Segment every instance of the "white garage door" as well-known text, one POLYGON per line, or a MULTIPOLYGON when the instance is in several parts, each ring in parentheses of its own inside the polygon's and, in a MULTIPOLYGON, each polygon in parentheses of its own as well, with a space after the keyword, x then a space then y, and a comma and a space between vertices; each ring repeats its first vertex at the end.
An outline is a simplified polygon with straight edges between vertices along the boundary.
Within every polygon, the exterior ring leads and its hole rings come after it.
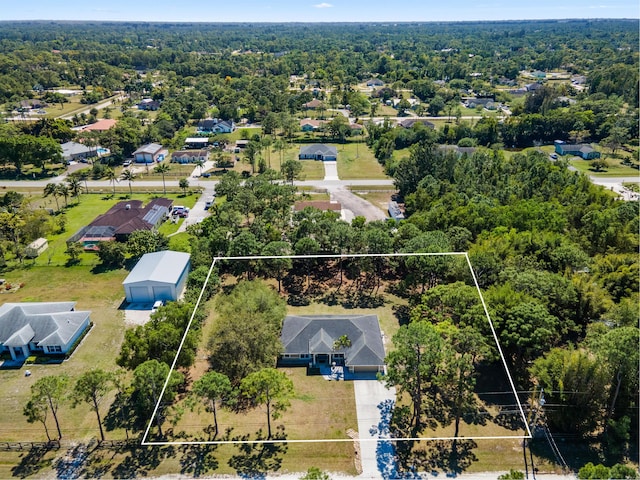
POLYGON ((163 301, 172 300, 176 300, 172 296, 171 288, 167 286, 153 286, 153 294, 154 300, 165 300, 163 301))
POLYGON ((130 289, 132 303, 138 303, 151 302, 152 300, 149 294, 149 289, 146 287, 139 287, 131 286, 130 289))

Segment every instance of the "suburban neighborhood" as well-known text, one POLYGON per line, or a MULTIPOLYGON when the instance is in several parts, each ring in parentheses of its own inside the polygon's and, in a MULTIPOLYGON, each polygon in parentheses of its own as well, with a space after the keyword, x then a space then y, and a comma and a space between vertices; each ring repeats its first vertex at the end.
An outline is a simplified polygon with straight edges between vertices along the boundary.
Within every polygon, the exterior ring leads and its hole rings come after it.
POLYGON ((352 478, 638 478, 638 371, 639 209, 638 35, 637 20, 548 20, 380 24, 294 23, 249 23, 59 22, 9 21, 0 26, 0 69, 0 151, 0 374, 5 408, 0 413, 0 478, 184 478, 199 477, 339 479, 352 478))

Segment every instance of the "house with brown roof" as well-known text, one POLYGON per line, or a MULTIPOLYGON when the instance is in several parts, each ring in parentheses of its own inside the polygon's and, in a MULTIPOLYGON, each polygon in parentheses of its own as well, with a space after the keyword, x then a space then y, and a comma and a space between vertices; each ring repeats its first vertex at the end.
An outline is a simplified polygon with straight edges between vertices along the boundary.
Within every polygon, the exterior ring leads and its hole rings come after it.
POLYGON ((113 119, 101 119, 96 122, 92 124, 87 125, 81 128, 81 131, 106 131, 110 129, 116 125, 117 120, 113 119))
POLYGON ((301 131, 305 132, 316 131, 322 128, 326 121, 308 118, 300 120, 300 125, 301 131))
POLYGON ((317 99, 314 99, 302 105, 306 109, 317 109, 321 108, 325 105, 324 104, 321 100, 317 99))
POLYGON ((152 230, 158 227, 169 215, 174 201, 164 198, 156 198, 143 206, 142 200, 129 200, 120 202, 113 206, 105 213, 97 217, 88 225, 82 228, 66 241, 67 243, 80 242, 85 250, 99 250, 99 242, 114 241, 126 241, 129 235, 136 230, 152 230))

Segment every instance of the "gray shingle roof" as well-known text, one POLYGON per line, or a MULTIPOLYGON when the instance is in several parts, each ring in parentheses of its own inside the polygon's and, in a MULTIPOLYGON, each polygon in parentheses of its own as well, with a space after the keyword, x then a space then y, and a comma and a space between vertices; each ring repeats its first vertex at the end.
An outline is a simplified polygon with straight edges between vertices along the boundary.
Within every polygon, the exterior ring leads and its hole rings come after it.
POLYGON ((165 250, 165 251, 151 253, 143 255, 136 265, 124 281, 123 285, 149 281, 155 282, 176 284, 189 261, 190 257, 188 253, 165 250))
POLYGON ((385 353, 377 315, 325 315, 295 316, 291 315, 286 317, 283 324, 281 339, 285 354, 296 354, 307 353, 311 354, 340 352, 344 352, 346 366, 377 366, 384 365, 385 353), (350 347, 333 350, 334 342, 343 335, 347 336, 351 342, 350 347))
POLYGON ((323 144, 314 144, 306 146, 300 148, 300 155, 313 155, 315 156, 320 155, 325 156, 329 155, 333 156, 337 156, 337 149, 336 147, 323 144))
POLYGON ((142 146, 134 152, 133 151, 133 155, 135 155, 139 153, 144 153, 155 154, 163 149, 162 145, 155 143, 150 143, 152 144, 147 144, 142 146))
POLYGON ((74 337, 90 315, 90 311, 73 311, 76 302, 43 302, 41 303, 6 303, 0 307, 0 343, 9 346, 22 346, 32 342, 39 346, 56 345, 65 345, 74 337))

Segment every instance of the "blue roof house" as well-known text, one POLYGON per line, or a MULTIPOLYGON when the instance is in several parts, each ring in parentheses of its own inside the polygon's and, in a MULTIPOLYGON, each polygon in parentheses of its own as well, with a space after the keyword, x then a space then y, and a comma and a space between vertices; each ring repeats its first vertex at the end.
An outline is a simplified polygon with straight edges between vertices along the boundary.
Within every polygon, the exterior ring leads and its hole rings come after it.
POLYGON ((186 253, 166 250, 143 255, 123 283, 127 302, 132 303, 152 303, 159 300, 164 301, 177 301, 185 286, 190 266, 190 254, 186 253))
POLYGON ((585 144, 567 144, 561 141, 557 140, 554 143, 555 148, 555 152, 560 155, 573 155, 578 156, 586 160, 596 159, 601 157, 601 154, 589 145, 585 144))

